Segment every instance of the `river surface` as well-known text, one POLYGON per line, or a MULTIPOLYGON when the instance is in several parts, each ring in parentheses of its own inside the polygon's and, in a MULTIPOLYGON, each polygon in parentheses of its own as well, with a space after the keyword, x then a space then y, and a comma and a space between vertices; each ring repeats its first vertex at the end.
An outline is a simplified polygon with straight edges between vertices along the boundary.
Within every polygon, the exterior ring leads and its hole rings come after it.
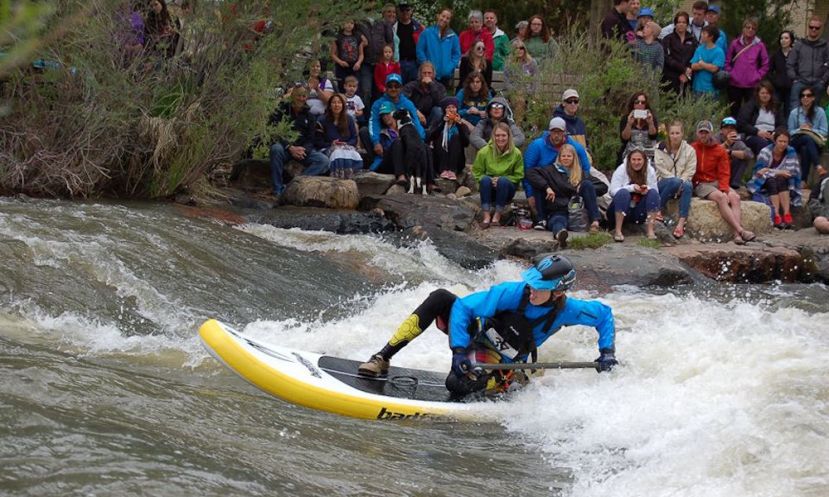
MULTIPOLYGON (((617 355, 625 364, 608 376, 585 370, 546 373, 509 402, 481 405, 479 423, 442 422, 391 424, 349 419, 290 405, 258 391, 209 356, 196 338, 198 325, 209 316, 223 320, 254 336, 301 349, 357 359, 367 359, 430 291, 443 286, 462 295, 520 275, 519 264, 500 261, 484 271, 470 272, 441 257, 428 242, 405 247, 371 236, 345 236, 251 225, 233 227, 190 215, 175 206, 0 199, 0 496, 320 496, 690 496, 825 496, 829 494, 829 387, 825 376, 829 346, 829 289, 820 285, 723 286, 655 292, 623 287, 601 296, 581 289, 574 296, 601 299, 613 307, 617 322, 617 355)), ((595 332, 584 327, 562 330, 541 349, 540 360, 593 360, 597 354, 595 332)), ((444 336, 432 328, 395 358, 396 365, 446 371, 451 361, 444 336)))

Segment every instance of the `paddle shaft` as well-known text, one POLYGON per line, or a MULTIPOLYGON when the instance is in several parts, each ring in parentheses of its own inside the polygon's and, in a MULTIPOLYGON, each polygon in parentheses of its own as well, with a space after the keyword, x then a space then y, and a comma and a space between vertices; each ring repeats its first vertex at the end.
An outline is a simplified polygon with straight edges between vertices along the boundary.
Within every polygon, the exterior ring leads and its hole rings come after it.
POLYGON ((598 363, 594 362, 553 362, 551 363, 516 363, 494 364, 479 363, 470 365, 472 370, 478 368, 484 370, 520 370, 527 369, 531 370, 546 369, 596 369, 598 363))

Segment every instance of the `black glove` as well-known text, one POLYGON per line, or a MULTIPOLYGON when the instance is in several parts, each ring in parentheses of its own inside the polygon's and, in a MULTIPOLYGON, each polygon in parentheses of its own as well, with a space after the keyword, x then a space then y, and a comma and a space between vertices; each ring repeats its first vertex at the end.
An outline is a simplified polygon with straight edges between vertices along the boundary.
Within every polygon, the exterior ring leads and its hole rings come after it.
POLYGON ((466 349, 457 347, 453 349, 453 354, 451 372, 456 376, 460 377, 466 374, 471 369, 471 364, 466 349))
POLYGON ((596 368, 597 372, 607 372, 611 371, 614 366, 618 364, 618 363, 615 357, 615 350, 611 348, 609 349, 600 349, 600 356, 593 362, 597 362, 596 368))

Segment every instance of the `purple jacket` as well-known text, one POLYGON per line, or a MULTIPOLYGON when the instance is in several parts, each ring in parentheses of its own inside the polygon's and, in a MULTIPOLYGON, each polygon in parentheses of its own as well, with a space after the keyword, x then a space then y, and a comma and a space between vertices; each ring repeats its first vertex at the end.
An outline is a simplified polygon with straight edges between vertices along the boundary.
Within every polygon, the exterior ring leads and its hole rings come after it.
POLYGON ((739 55, 734 62, 734 56, 746 47, 743 41, 743 37, 741 36, 734 40, 730 45, 726 57, 726 69, 731 75, 729 86, 740 88, 754 88, 756 84, 764 78, 768 72, 770 63, 767 51, 763 42, 756 35, 753 39, 748 49, 739 55))

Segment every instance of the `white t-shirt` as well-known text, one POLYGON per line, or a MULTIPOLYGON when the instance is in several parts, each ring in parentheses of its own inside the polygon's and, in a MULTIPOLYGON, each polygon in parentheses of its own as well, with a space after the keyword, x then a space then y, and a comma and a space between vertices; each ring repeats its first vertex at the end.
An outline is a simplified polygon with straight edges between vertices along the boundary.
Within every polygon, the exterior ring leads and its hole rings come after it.
MULTIPOLYGON (((310 108, 310 113, 313 115, 318 116, 325 113, 325 103, 317 97, 316 91, 312 90, 309 94, 307 104, 310 108)), ((330 80, 326 79, 320 83, 320 89, 326 91, 333 92, 334 90, 333 86, 330 80)))
POLYGON ((775 128, 775 119, 774 112, 761 108, 756 121, 755 126, 758 130, 773 132, 775 128))
POLYGON ((355 111, 363 110, 365 107, 363 102, 360 96, 355 94, 354 96, 350 97, 346 96, 346 109, 348 114, 352 117, 356 119, 355 111))

